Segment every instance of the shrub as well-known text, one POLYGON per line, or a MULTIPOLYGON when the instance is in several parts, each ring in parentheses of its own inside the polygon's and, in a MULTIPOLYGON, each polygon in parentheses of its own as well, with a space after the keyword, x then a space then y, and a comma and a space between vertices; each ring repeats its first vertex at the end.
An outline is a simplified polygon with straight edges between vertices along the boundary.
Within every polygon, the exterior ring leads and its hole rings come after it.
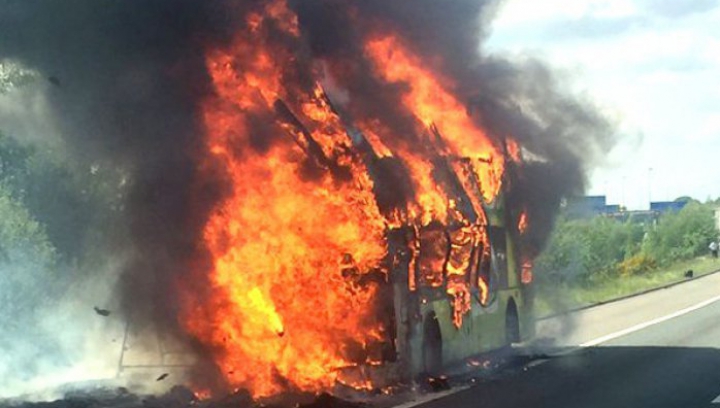
POLYGON ((618 264, 617 267, 618 272, 622 277, 626 277, 634 275, 644 274, 652 271, 657 268, 657 261, 648 254, 642 252, 634 255, 626 259, 618 264))
POLYGON ((535 262, 535 271, 540 282, 558 283, 575 283, 583 285, 592 285, 603 280, 646 273, 669 263, 692 258, 707 253, 709 243, 718 238, 712 205, 692 201, 678 213, 663 214, 653 225, 646 225, 629 221, 624 222, 604 217, 573 220, 560 219, 555 227, 547 246, 535 262))
POLYGON ((666 264, 674 261, 687 259, 707 253, 709 243, 719 237, 715 224, 713 209, 710 205, 694 202, 690 202, 687 206, 677 213, 669 213, 662 216, 658 221, 656 226, 649 233, 643 249, 662 264, 666 264))

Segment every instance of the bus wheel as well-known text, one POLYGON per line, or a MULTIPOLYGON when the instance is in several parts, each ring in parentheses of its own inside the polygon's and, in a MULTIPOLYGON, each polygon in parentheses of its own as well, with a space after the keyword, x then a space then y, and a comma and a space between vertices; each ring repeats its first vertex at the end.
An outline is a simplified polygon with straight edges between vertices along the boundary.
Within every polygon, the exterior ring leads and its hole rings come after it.
POLYGON ((423 327, 423 362, 425 374, 436 374, 440 372, 443 366, 442 351, 442 337, 438 321, 434 313, 431 313, 426 316, 423 327))
POLYGON ((512 298, 508 303, 506 314, 506 343, 509 345, 513 343, 520 343, 520 331, 518 314, 516 304, 512 298))

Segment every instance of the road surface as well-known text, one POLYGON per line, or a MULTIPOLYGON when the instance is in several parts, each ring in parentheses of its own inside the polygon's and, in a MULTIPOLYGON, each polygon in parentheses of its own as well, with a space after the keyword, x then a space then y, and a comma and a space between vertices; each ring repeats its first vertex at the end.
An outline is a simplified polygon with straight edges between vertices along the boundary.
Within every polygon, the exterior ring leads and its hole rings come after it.
POLYGON ((574 408, 589 407, 711 407, 720 408, 720 274, 715 274, 659 291, 540 322, 538 329, 540 339, 554 339, 543 341, 549 357, 534 361, 515 374, 481 382, 471 387, 416 406, 424 408, 469 407, 477 408, 490 407, 574 408))

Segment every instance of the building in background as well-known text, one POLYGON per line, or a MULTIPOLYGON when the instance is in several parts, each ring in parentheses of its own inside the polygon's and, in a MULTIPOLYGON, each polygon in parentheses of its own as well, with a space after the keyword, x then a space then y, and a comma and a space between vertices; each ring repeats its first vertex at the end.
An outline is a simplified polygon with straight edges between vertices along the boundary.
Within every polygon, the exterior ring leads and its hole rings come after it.
POLYGON ((661 214, 672 211, 673 212, 677 212, 681 210, 687 205, 688 201, 684 200, 678 200, 674 201, 668 201, 650 202, 650 210, 661 214))
POLYGON ((620 205, 607 205, 607 201, 606 196, 587 196, 573 197, 568 199, 565 206, 565 213, 568 218, 576 219, 581 218, 591 218, 600 215, 605 215, 620 211, 620 205))
MULTIPOLYGON (((569 198, 564 207, 564 213, 567 218, 574 219, 592 218, 598 216, 603 216, 613 218, 620 221, 629 221, 641 223, 654 223, 660 215, 670 212, 675 212, 679 211, 686 206, 689 201, 685 200, 666 201, 650 202, 650 210, 639 210, 627 211, 623 206, 615 204, 607 204, 607 198, 603 195, 596 196, 584 196, 569 198)), ((720 227, 720 208, 715 214, 719 229, 720 227)))

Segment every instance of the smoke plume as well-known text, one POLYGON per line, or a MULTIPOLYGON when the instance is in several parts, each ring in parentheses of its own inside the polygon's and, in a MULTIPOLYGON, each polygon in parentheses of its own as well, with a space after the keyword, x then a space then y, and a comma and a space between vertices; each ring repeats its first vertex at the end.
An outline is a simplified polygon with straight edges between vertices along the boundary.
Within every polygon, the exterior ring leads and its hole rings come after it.
POLYGON ((539 61, 531 59, 516 61, 482 53, 482 43, 489 30, 489 23, 500 5, 497 1, 436 2, 431 0, 407 2, 391 2, 371 0, 351 5, 342 1, 324 0, 312 2, 295 1, 295 8, 315 56, 338 62, 334 74, 350 85, 348 93, 355 96, 350 102, 350 111, 372 116, 393 127, 394 135, 413 138, 416 133, 412 131, 412 112, 403 111, 399 102, 403 89, 390 89, 377 81, 363 56, 362 47, 368 34, 386 31, 401 33, 408 45, 425 58, 429 67, 452 79, 455 85, 453 93, 466 102, 478 122, 500 143, 507 137, 513 137, 534 160, 528 160, 510 176, 509 207, 517 211, 526 210, 531 221, 527 236, 528 244, 535 254, 542 249, 551 229, 562 198, 583 193, 591 166, 616 143, 612 124, 589 102, 569 93, 549 68, 539 61), (347 60, 354 61, 354 67, 348 67, 347 60))

